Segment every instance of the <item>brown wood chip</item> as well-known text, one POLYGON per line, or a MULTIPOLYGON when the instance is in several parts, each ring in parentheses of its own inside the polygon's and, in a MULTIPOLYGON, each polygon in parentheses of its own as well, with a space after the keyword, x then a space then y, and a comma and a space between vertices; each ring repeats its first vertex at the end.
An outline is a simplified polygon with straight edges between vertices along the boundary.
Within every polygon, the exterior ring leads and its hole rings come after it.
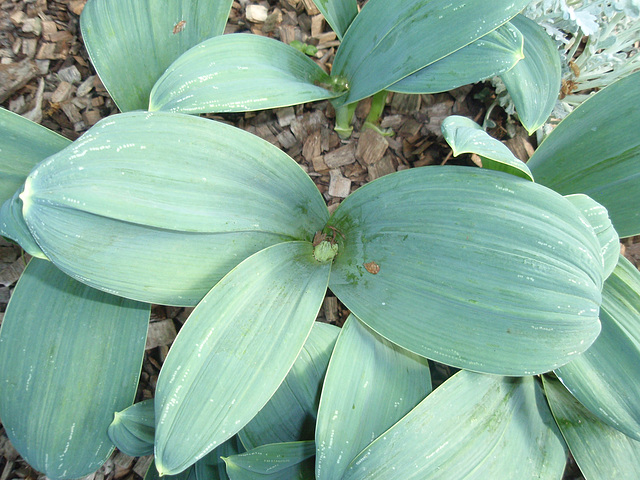
POLYGON ((329 153, 324 156, 324 160, 327 166, 333 169, 337 168, 354 163, 356 160, 356 146, 354 141, 329 153))
POLYGON ((389 143, 385 137, 375 130, 370 128, 364 130, 360 135, 356 152, 356 158, 364 165, 369 165, 378 161, 382 158, 387 150, 389 143))
POLYGON ((338 305, 338 301, 336 297, 331 296, 327 296, 323 302, 323 309, 326 321, 330 323, 335 323, 339 320, 338 305))
POLYGON ((38 69, 36 63, 32 60, 26 59, 19 62, 0 65, 0 103, 6 100, 18 90, 24 86, 37 75, 38 69))
POLYGON ((156 347, 164 345, 170 345, 176 337, 177 333, 172 319, 165 319, 160 321, 150 322, 145 350, 149 350, 156 347))
POLYGON ((345 198, 349 195, 351 186, 351 180, 344 177, 339 169, 331 169, 330 172, 330 180, 328 194, 335 197, 345 198))
POLYGON ((314 158, 320 156, 322 152, 321 149, 321 133, 318 131, 313 131, 307 138, 304 142, 302 150, 302 155, 308 162, 312 162, 314 158))
POLYGON ((396 171, 396 167, 390 155, 387 155, 377 162, 368 166, 368 172, 367 181, 371 181, 388 174, 392 173, 396 171))

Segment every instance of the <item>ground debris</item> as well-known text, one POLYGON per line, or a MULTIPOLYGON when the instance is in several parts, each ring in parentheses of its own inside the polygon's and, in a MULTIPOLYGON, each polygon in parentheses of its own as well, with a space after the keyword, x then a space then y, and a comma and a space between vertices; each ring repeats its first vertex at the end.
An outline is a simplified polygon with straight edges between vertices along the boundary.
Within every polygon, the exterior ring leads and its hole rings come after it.
POLYGON ((389 141, 382 135, 374 129, 365 129, 359 136, 356 154, 357 161, 360 161, 363 166, 370 165, 378 161, 383 157, 389 146, 389 141))
POLYGON ((176 328, 172 319, 163 319, 156 321, 152 321, 149 326, 145 350, 149 350, 161 346, 168 346, 173 342, 177 334, 176 328))
POLYGON ((0 65, 0 103, 6 100, 32 80, 38 73, 38 68, 34 60, 27 58, 15 63, 4 64, 0 65))
POLYGON ((356 144, 352 142, 324 155, 324 162, 329 168, 334 169, 354 163, 356 160, 356 144))
POLYGON ((330 170, 330 182, 328 192, 329 195, 335 197, 346 198, 349 194, 351 190, 351 180, 343 176, 342 172, 339 169, 335 168, 330 170))

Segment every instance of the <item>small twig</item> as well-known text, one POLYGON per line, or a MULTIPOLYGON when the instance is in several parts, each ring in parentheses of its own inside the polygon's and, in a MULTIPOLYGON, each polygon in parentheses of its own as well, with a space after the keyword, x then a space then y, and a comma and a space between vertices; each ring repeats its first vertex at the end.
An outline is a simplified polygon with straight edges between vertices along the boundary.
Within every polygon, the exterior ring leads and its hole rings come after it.
POLYGON ((448 161, 453 155, 453 150, 451 149, 443 161, 442 161, 441 165, 445 165, 448 161))

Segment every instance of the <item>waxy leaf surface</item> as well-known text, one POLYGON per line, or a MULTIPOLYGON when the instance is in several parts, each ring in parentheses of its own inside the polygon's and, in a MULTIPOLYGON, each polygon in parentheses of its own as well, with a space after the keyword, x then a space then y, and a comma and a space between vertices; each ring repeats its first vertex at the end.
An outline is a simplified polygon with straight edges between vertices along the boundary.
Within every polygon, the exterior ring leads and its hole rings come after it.
POLYGON ((468 45, 389 86, 386 90, 403 93, 432 93, 445 92, 467 84, 478 82, 510 70, 519 61, 524 57, 523 50, 523 36, 511 23, 508 22, 468 45))
POLYGON ((323 198, 307 174, 288 156, 267 142, 239 129, 206 119, 180 114, 135 112, 110 117, 100 122, 68 148, 48 159, 32 172, 22 196, 25 221, 45 254, 64 271, 88 284, 130 298, 169 305, 195 305, 221 277, 248 256, 268 246, 288 240, 309 239, 325 224, 328 214, 323 198))
POLYGON ((331 354, 340 329, 333 325, 316 322, 300 354, 283 382, 269 401, 239 434, 244 446, 249 450, 265 444, 310 440, 314 438, 316 419, 322 385, 331 354))
POLYGON ((91 60, 102 82, 122 112, 148 108, 150 90, 170 64, 188 49, 206 39, 223 33, 233 0, 206 1, 202 0, 88 0, 81 16, 82 36, 91 60))
POLYGON ((507 375, 530 375, 559 367, 590 347, 600 331, 598 316, 603 278, 603 262, 599 243, 589 223, 568 200, 543 186, 501 172, 465 167, 448 166, 413 169, 385 176, 357 190, 342 203, 328 223, 345 235, 331 272, 330 288, 352 313, 380 335, 413 352, 449 365, 477 371, 507 375))
POLYGON ((558 377, 574 396, 599 419, 636 440, 640 440, 640 349, 640 272, 627 260, 621 256, 618 265, 606 282, 603 291, 603 301, 600 311, 602 331, 595 343, 584 353, 568 364, 554 371, 558 377))
POLYGON ((2 387, 0 398, 0 416, 11 443, 28 463, 52 479, 79 478, 95 471, 108 459, 114 447, 106 434, 114 413, 131 404, 135 395, 143 357, 150 310, 147 305, 106 294, 73 280, 47 261, 34 258, 25 270, 14 291, 3 320, 0 332, 0 383, 2 387))
POLYGON ((481 156, 483 168, 505 172, 533 181, 531 173, 526 164, 516 157, 505 144, 489 135, 474 121, 465 117, 453 115, 446 118, 443 122, 441 127, 443 136, 452 149, 455 156, 465 153, 474 153, 481 156))
POLYGON ((356 0, 312 0, 341 41, 346 31, 358 13, 358 5, 356 0))
POLYGON ((604 266, 604 271, 603 278, 607 278, 617 266, 620 252, 620 241, 616 231, 613 226, 606 209, 601 205, 587 195, 579 194, 565 196, 574 206, 579 209, 592 227, 599 241, 603 258, 604 266))
POLYGON ((155 463, 155 458, 154 461, 150 464, 144 477, 144 480, 194 480, 195 473, 194 472, 194 467, 190 467, 182 472, 174 475, 165 475, 161 477, 158 472, 155 463))
POLYGON ((143 456, 153 454, 155 425, 154 408, 153 398, 140 402, 136 403, 119 412, 116 412, 113 420, 109 426, 108 431, 109 438, 120 451, 130 456, 143 456))
POLYGON ((195 480, 230 480, 227 474, 226 465, 223 459, 224 458, 244 452, 245 450, 237 436, 234 436, 215 449, 197 462, 193 468, 195 475, 195 480))
POLYGON ((561 478, 566 462, 566 448, 547 405, 541 388, 533 377, 511 378, 477 374, 462 370, 439 387, 401 420, 362 451, 351 463, 342 480, 386 479, 437 480, 464 479, 472 480, 530 478, 554 480, 561 478))
POLYGON ((574 458, 585 478, 590 479, 604 479, 635 480, 640 477, 640 442, 629 437, 617 430, 602 422, 588 410, 562 386, 560 382, 545 375, 543 379, 545 392, 550 406, 558 426, 574 458))
POLYGON ((230 480, 314 480, 312 458, 315 453, 315 445, 313 441, 301 441, 297 442, 280 443, 265 445, 243 453, 224 458, 230 480))
POLYGON ((23 190, 21 186, 10 199, 6 200, 0 209, 0 235, 13 240, 17 243, 28 253, 34 257, 46 259, 46 255, 42 251, 34 239, 24 219, 22 211, 23 206, 22 201, 19 197, 23 190))
POLYGON ((522 15, 518 15, 510 21, 524 35, 524 58, 511 69, 500 75, 515 105, 520 121, 527 131, 531 134, 543 125, 549 117, 557 100, 560 91, 561 77, 560 57, 555 43, 545 30, 534 21, 529 19, 522 15))
POLYGON ((45 158, 58 152, 71 143, 69 140, 50 130, 8 110, 0 107, 0 203, 3 203, 12 197, 16 190, 20 188, 35 165, 45 158))
POLYGON ((336 100, 341 104, 353 103, 383 90, 407 76, 439 60, 484 36, 509 20, 528 4, 528 0, 495 0, 489 5, 483 0, 468 0, 463 3, 445 0, 370 0, 352 22, 336 54, 331 75, 345 78, 350 89, 347 95, 336 100))
MULTIPOLYGON (((150 399, 136 404, 116 414, 116 418, 109 428, 109 436, 118 449, 126 453, 128 449, 132 453, 127 453, 132 456, 148 455, 153 453, 155 430, 155 423, 154 400, 150 399)), ((225 464, 221 457, 238 454, 245 451, 237 436, 234 436, 200 459, 191 467, 176 475, 167 475, 161 478, 169 480, 185 479, 194 480, 228 480, 225 464)), ((154 462, 151 463, 144 480, 160 479, 154 462)))
POLYGON ((323 300, 328 281, 330 264, 317 262, 313 257, 313 248, 310 242, 285 242, 263 250, 245 260, 220 281, 198 305, 180 331, 161 370, 156 391, 156 464, 160 472, 174 474, 185 469, 243 428, 260 410, 277 390, 301 351, 323 300))
POLYGON ((637 207, 640 203, 640 109, 636 107, 640 102, 640 72, 636 72, 614 83, 588 99, 561 122, 543 142, 527 163, 537 181, 563 194, 585 193, 607 208, 614 226, 622 238, 640 233, 640 211, 637 207))
POLYGON ((393 344, 374 333, 351 314, 342 329, 332 356, 322 392, 316 430, 316 480, 329 480, 341 478, 351 461, 371 442, 398 421, 426 397, 431 390, 431 385, 428 361, 393 344))
POLYGON ((223 112, 239 112, 275 108, 337 97, 342 93, 335 93, 328 89, 330 80, 329 76, 307 56, 289 45, 271 38, 247 34, 233 34, 213 38, 201 43, 184 54, 170 66, 151 91, 150 110, 158 110, 188 113, 223 112))

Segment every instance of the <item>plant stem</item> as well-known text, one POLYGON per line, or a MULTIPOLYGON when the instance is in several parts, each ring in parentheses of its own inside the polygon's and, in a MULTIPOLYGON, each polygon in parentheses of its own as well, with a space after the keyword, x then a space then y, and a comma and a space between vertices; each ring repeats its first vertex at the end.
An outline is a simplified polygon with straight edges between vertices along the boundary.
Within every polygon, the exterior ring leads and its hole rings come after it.
POLYGON ((372 99, 371 103, 371 107, 368 115, 365 120, 365 122, 374 125, 378 125, 385 106, 388 93, 386 90, 382 90, 371 97, 372 99))
POLYGON ((386 136, 394 134, 390 129, 386 130, 381 129, 379 126, 380 121, 386 102, 388 91, 382 90, 371 97, 371 107, 369 113, 364 122, 363 129, 369 128, 377 131, 381 134, 386 136))
POLYGON ((334 129, 343 140, 349 138, 353 130, 353 126, 351 125, 357 104, 357 102, 341 106, 336 108, 336 120, 334 129))

